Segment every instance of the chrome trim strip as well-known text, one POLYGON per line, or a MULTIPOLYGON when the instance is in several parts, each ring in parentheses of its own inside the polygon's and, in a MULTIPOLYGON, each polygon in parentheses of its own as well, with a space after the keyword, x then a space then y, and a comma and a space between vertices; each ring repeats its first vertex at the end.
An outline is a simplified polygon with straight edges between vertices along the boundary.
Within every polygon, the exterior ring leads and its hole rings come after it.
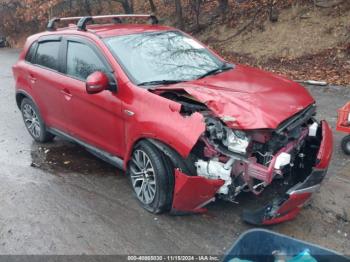
MULTIPOLYGON (((289 190, 288 190, 287 194, 291 195, 295 194, 312 193, 316 191, 320 188, 320 184, 316 184, 316 185, 310 187, 293 190, 295 189, 292 189, 296 187, 293 187, 289 190)), ((298 183, 297 185, 299 185, 298 183)))

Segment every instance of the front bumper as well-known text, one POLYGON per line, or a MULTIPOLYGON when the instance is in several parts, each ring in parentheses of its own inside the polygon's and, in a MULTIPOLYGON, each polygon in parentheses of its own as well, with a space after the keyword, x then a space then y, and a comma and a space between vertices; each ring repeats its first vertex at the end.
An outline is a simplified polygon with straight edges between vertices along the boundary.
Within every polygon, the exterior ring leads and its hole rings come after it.
MULTIPOLYGON (((295 185, 287 191, 283 198, 274 199, 271 203, 255 211, 244 211, 243 218, 246 222, 257 225, 266 225, 280 223, 295 218, 304 204, 319 187, 326 174, 331 159, 333 148, 333 138, 331 129, 326 121, 321 121, 322 133, 322 138, 317 156, 316 163, 308 177, 302 182, 295 185)), ((195 213, 207 211, 204 207, 206 204, 215 199, 215 195, 217 191, 225 182, 219 179, 217 180, 196 176, 188 176, 184 174, 179 170, 175 170, 175 184, 172 209, 173 213, 195 213)))
POLYGON ((264 207, 254 211, 243 211, 243 220, 250 224, 259 225, 269 225, 283 222, 294 219, 298 214, 303 206, 310 198, 313 192, 317 190, 327 173, 327 171, 331 158, 333 150, 333 135, 330 127, 326 121, 321 121, 322 129, 322 138, 319 150, 317 155, 316 164, 311 173, 304 181, 295 185, 286 192, 285 197, 275 199, 269 204, 264 207))
POLYGON ((224 181, 219 179, 207 179, 203 177, 199 176, 188 176, 180 171, 181 170, 175 169, 175 185, 173 197, 173 201, 171 213, 175 214, 194 213, 201 213, 207 211, 203 207, 210 202, 215 200, 215 194, 224 183, 224 181))
POLYGON ((298 184, 288 190, 284 198, 278 198, 274 199, 271 203, 257 210, 253 211, 249 211, 247 210, 243 212, 243 220, 250 224, 259 225, 267 225, 280 223, 286 221, 293 219, 297 216, 300 211, 302 207, 310 198, 313 192, 317 191, 319 189, 320 185, 326 174, 328 170, 316 169, 314 168, 311 174, 307 178, 304 182, 298 184))

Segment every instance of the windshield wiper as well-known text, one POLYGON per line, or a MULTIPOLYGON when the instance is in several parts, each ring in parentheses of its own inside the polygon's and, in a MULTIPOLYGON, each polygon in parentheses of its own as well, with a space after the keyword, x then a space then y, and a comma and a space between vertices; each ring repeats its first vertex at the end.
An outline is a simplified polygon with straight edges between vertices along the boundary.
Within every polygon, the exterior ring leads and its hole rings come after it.
POLYGON ((231 64, 225 63, 219 67, 209 71, 197 78, 200 79, 201 79, 207 76, 211 75, 225 71, 232 69, 234 66, 231 64))
POLYGON ((186 82, 183 80, 156 80, 154 81, 148 81, 139 83, 138 86, 142 86, 155 85, 161 85, 174 84, 182 82, 186 82))

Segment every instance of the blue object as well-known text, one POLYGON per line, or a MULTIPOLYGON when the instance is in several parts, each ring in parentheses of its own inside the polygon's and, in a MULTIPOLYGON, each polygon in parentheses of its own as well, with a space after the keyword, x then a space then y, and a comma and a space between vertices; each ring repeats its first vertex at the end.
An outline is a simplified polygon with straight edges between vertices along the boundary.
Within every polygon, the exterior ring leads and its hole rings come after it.
POLYGON ((296 256, 286 261, 289 262, 317 262, 317 260, 311 256, 309 249, 306 249, 296 256))
MULTIPOLYGON (((275 251, 281 251, 287 255, 291 259, 296 256, 301 255, 307 250, 317 262, 350 262, 350 259, 337 252, 303 241, 299 240, 277 233, 263 229, 253 229, 245 232, 238 238, 232 247, 227 253, 222 261, 227 262, 234 258, 238 258, 242 260, 248 260, 256 262, 275 262, 275 257, 271 254, 275 251)), ((305 260, 291 260, 293 262, 300 262, 305 260)), ((306 258, 306 253, 303 254, 306 258)), ((286 260, 286 261, 290 262, 290 260, 286 260)))

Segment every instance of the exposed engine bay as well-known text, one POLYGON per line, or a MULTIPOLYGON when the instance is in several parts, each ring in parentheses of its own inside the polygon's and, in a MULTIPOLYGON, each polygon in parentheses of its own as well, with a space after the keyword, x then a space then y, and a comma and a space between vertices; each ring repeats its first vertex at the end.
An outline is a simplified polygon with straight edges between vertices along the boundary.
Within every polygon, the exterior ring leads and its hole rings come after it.
POLYGON ((203 177, 209 179, 222 179, 224 183, 217 192, 217 197, 229 201, 236 202, 236 197, 242 192, 251 192, 256 195, 261 194, 267 186, 275 180, 281 180, 290 187, 303 180, 311 173, 316 161, 316 157, 321 141, 321 129, 319 123, 314 119, 315 111, 315 105, 313 104, 281 123, 277 129, 243 130, 229 128, 224 122, 235 120, 228 116, 220 119, 212 113, 205 104, 198 102, 184 91, 168 91, 158 94, 166 98, 177 102, 182 105, 180 113, 185 117, 197 112, 203 115, 206 125, 206 129, 191 152, 191 163, 195 172, 187 175, 203 177))

